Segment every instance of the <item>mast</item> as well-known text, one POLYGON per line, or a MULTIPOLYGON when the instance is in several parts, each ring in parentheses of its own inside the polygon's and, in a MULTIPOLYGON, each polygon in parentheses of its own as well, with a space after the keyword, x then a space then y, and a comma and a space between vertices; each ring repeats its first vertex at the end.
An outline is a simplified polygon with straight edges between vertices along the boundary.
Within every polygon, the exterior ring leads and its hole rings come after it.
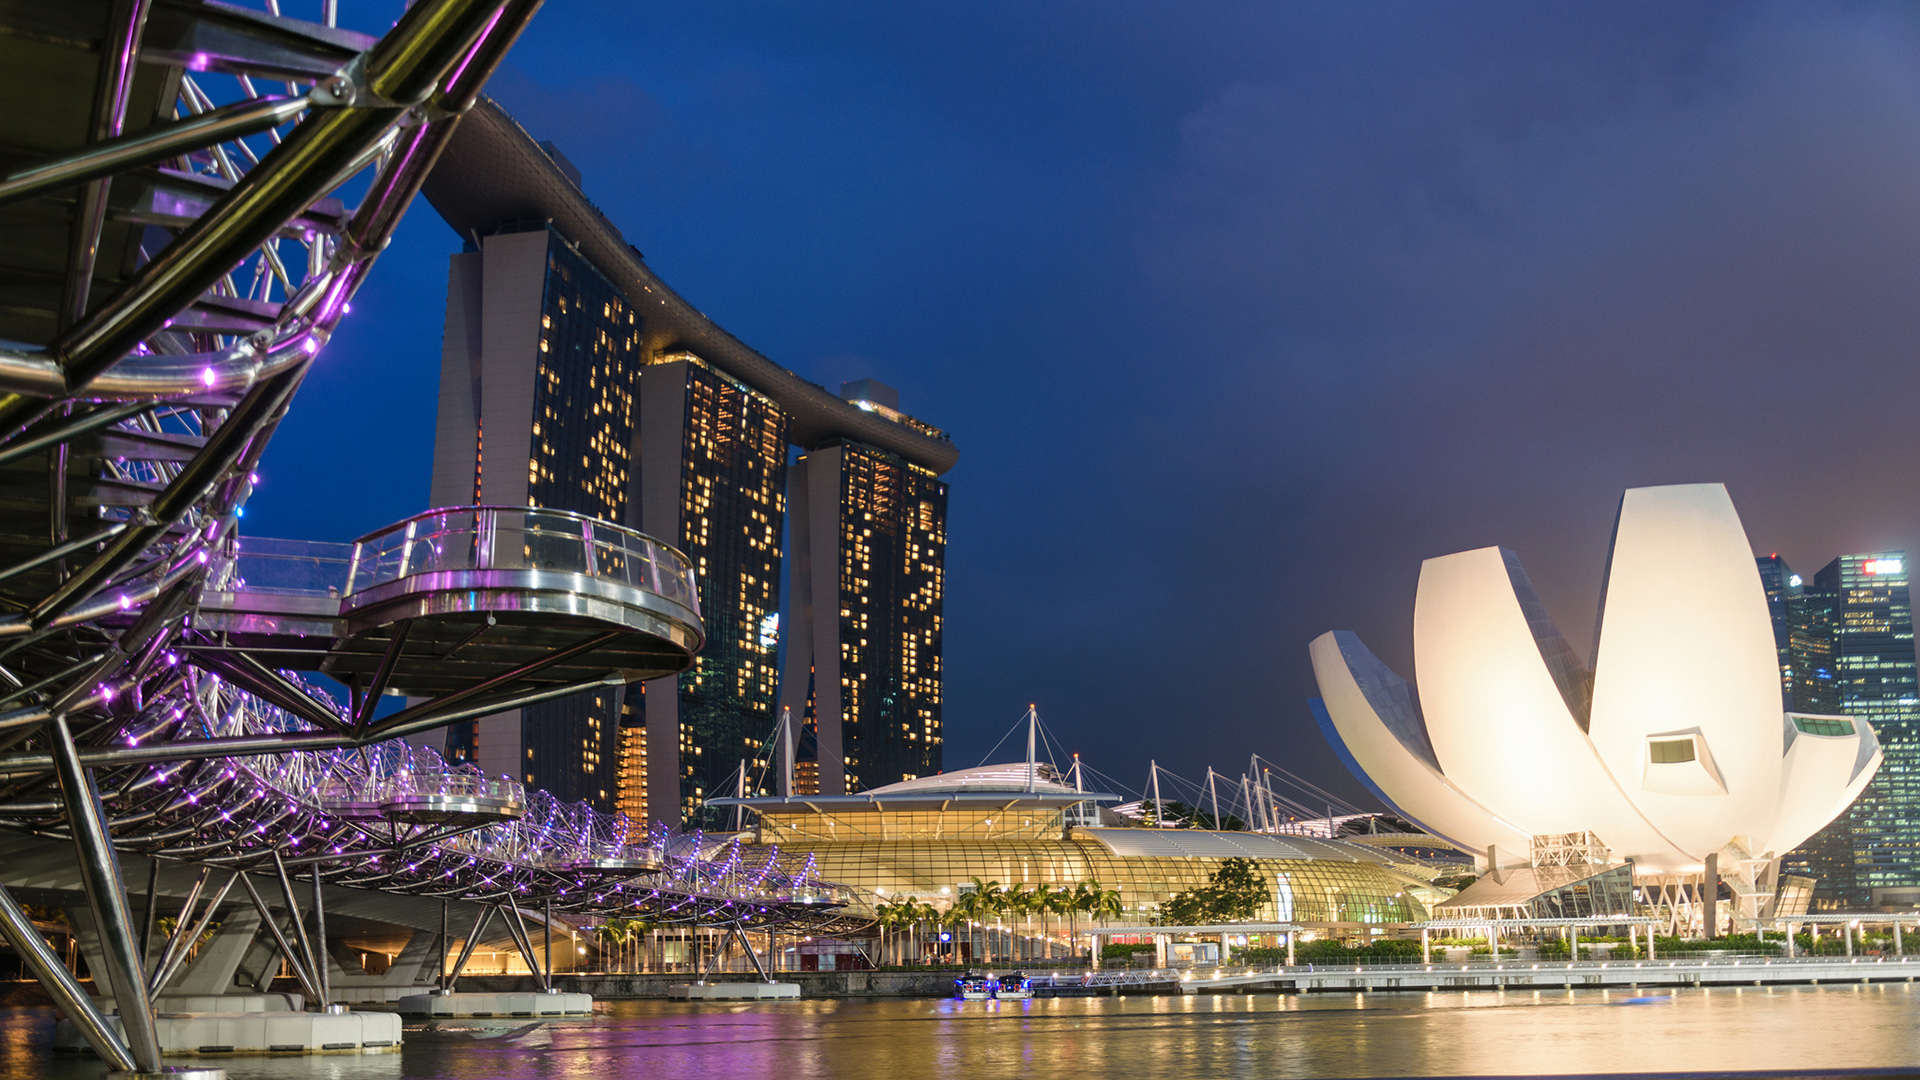
POLYGON ((1164 827, 1164 807, 1162 802, 1158 776, 1157 761, 1150 761, 1150 783, 1154 805, 1154 822, 1157 827, 1164 827))
POLYGON ((1030 704, 1027 716, 1028 724, 1026 761, 1028 770, 1027 793, 1034 793, 1037 768, 1036 756, 1037 710, 1036 705, 1030 704))
POLYGON ((1244 773, 1240 780, 1243 799, 1249 811, 1249 819, 1248 828, 1256 830, 1262 829, 1262 823, 1261 817, 1254 806, 1251 783, 1244 773))
POLYGON ((1084 785, 1081 770, 1081 764, 1079 756, 1076 751, 1073 755, 1073 772, 1074 784, 1076 793, 1084 793, 1084 785))
POLYGON ((1207 775, 1207 783, 1213 809, 1213 825, 1216 830, 1221 829, 1221 819, 1214 771, 1209 765, 1207 775))
POLYGON ((782 708, 779 731, 780 753, 780 796, 789 797, 795 794, 794 790, 796 751, 796 744, 791 708, 782 708))
MULTIPOLYGON (((747 759, 743 758, 740 763, 737 773, 736 784, 736 798, 745 798, 747 794, 746 778, 747 774, 747 759)), ((737 833, 743 829, 743 821, 744 807, 736 804, 734 808, 734 818, 733 831, 737 833)))
POLYGON ((1271 816, 1271 808, 1265 796, 1264 778, 1260 768, 1258 755, 1253 753, 1250 757, 1250 775, 1253 790, 1262 796, 1256 816, 1258 829, 1269 832, 1274 831, 1275 824, 1271 816))

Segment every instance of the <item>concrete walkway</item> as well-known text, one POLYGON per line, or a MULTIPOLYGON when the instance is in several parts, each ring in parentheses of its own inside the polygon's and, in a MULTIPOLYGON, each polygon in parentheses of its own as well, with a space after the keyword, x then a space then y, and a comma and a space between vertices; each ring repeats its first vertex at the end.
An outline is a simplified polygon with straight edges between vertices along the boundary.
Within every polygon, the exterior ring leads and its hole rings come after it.
POLYGON ((1214 970, 1181 972, 1178 984, 1183 993, 1274 991, 1372 991, 1531 987, 1570 988, 1766 985, 1796 983, 1857 983, 1881 981, 1913 981, 1920 973, 1920 957, 1733 958, 1624 961, 1527 961, 1393 965, 1302 965, 1274 968, 1239 968, 1231 964, 1214 970))

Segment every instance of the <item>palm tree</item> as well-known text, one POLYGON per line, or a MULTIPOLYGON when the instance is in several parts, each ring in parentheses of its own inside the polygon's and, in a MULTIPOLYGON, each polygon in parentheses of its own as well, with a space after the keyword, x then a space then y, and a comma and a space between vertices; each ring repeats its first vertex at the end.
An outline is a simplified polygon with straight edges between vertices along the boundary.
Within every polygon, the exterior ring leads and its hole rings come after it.
POLYGON ((626 940, 630 932, 622 920, 610 919, 595 927, 594 936, 607 944, 602 947, 602 956, 606 956, 608 946, 615 950, 615 960, 614 967, 618 968, 620 964, 617 951, 626 940))
POLYGON ((913 959, 917 960, 919 955, 918 942, 921 921, 924 917, 924 912, 927 907, 919 902, 917 896, 909 895, 901 906, 900 916, 907 933, 906 949, 901 950, 901 960, 903 964, 909 962, 905 950, 912 949, 913 959))
POLYGON ((907 900, 893 903, 883 902, 875 906, 876 921, 881 930, 882 941, 881 946, 883 964, 887 952, 888 930, 894 930, 906 924, 911 915, 912 897, 907 900))
POLYGON ((1018 934, 1012 929, 1016 917, 1023 919, 1030 918, 1032 908, 1033 894, 1031 887, 1024 883, 1018 883, 1006 893, 1004 910, 1007 916, 1012 957, 1016 961, 1020 959, 1024 947, 1018 934))
MULTIPOLYGON (((942 917, 940 910, 931 902, 920 905, 919 922, 923 927, 932 926, 938 926, 942 917)), ((927 951, 924 940, 917 955, 919 959, 925 960, 927 951)))
MULTIPOLYGON (((983 882, 978 876, 970 877, 976 900, 976 920, 983 920, 990 915, 997 919, 1006 909, 1007 890, 997 881, 983 882)), ((988 963, 993 960, 993 935, 989 930, 988 941, 988 963)))
POLYGON ((1047 916, 1058 911, 1055 891, 1052 886, 1042 883, 1034 888, 1029 900, 1029 910, 1040 917, 1040 960, 1050 959, 1050 943, 1048 937, 1048 927, 1047 916))
MULTIPOLYGON (((967 939, 972 954, 973 934, 972 930, 973 914, 973 894, 969 893, 954 897, 954 901, 947 904, 947 915, 941 915, 941 924, 958 930, 963 921, 969 926, 967 939)), ((958 953, 959 949, 953 949, 958 953)))
POLYGON ((1047 901, 1047 913, 1056 916, 1068 916, 1074 909, 1074 898, 1072 893, 1064 887, 1049 890, 1047 901))

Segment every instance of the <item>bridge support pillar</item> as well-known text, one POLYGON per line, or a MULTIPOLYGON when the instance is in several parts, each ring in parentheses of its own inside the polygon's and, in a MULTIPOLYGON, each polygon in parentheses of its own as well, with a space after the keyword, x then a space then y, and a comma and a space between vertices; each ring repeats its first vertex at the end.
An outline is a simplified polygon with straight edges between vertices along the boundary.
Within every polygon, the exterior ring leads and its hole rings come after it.
POLYGON ((174 984, 174 994, 223 995, 232 991, 236 971, 251 948, 260 927, 258 914, 252 910, 240 909, 228 913, 212 939, 186 967, 174 984))

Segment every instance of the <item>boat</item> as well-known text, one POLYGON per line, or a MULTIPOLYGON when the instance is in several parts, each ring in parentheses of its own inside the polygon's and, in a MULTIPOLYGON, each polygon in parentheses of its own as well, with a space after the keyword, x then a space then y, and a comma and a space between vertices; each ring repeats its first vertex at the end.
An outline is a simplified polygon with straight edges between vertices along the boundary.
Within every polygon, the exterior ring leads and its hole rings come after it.
POLYGON ((966 1001, 991 1000, 1026 1000, 1032 997, 1031 979, 1023 976, 1016 972, 1003 977, 997 977, 991 973, 983 975, 971 973, 955 979, 956 996, 966 1001))

